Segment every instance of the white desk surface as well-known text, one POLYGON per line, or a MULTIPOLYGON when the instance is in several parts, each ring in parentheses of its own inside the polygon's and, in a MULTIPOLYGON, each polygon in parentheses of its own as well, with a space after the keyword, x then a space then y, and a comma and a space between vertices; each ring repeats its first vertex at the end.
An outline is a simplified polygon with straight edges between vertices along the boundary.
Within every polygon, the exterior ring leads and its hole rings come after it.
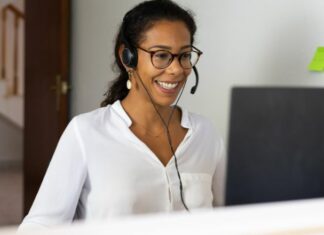
MULTIPOLYGON (((245 206, 238 206, 218 208, 213 210, 203 210, 195 211, 189 214, 185 212, 180 213, 147 215, 115 219, 108 222, 103 221, 85 224, 79 223, 75 223, 71 226, 62 226, 48 230, 26 232, 21 234, 32 235, 66 235, 86 235, 84 234, 99 235, 107 234, 116 235, 169 235, 174 234, 178 235, 182 234, 225 235, 251 234, 264 235, 317 235, 324 234, 324 199, 312 199, 308 200, 303 200, 273 203, 258 204, 245 206)), ((0 235, 11 235, 16 234, 16 228, 4 228, 0 230, 0 235)))

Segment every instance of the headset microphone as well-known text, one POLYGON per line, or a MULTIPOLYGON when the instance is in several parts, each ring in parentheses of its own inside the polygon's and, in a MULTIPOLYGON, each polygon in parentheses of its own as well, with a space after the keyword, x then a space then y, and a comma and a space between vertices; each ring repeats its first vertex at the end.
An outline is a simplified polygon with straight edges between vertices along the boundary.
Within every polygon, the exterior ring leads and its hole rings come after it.
POLYGON ((194 66, 193 65, 193 70, 195 74, 195 78, 196 80, 195 85, 191 88, 190 92, 191 94, 195 94, 196 91, 199 83, 199 76, 197 68, 194 66))

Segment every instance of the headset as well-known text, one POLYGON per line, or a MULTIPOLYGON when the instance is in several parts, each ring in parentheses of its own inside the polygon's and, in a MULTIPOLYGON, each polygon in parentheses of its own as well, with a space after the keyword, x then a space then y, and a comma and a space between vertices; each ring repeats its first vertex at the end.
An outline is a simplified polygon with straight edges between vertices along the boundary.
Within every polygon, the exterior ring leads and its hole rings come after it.
MULTIPOLYGON (((190 211, 186 204, 184 200, 183 193, 183 187, 181 178, 178 167, 177 158, 174 150, 172 144, 171 137, 168 126, 174 112, 177 106, 177 104, 181 96, 184 89, 185 83, 174 106, 167 122, 165 122, 158 110, 155 104, 153 99, 144 84, 141 78, 137 72, 136 69, 138 62, 138 57, 137 48, 136 48, 130 44, 125 35, 126 29, 126 25, 125 20, 129 14, 126 14, 123 21, 120 34, 123 43, 124 43, 125 47, 122 52, 121 59, 124 65, 130 68, 134 69, 134 70, 147 93, 155 110, 159 116, 164 126, 165 126, 169 144, 171 150, 173 154, 179 182, 180 193, 181 201, 185 209, 189 212, 190 211)), ((199 80, 199 76, 197 68, 193 65, 193 70, 195 74, 195 85, 191 88, 190 93, 195 95, 198 86, 199 80)))
MULTIPOLYGON (((124 44, 125 44, 125 47, 122 52, 122 62, 127 66, 131 68, 136 68, 138 63, 138 56, 137 49, 130 45, 130 44, 126 39, 123 31, 121 31, 124 44)), ((196 91, 199 83, 199 75, 196 66, 193 66, 193 70, 195 75, 195 85, 191 88, 190 92, 191 94, 195 94, 196 91)))

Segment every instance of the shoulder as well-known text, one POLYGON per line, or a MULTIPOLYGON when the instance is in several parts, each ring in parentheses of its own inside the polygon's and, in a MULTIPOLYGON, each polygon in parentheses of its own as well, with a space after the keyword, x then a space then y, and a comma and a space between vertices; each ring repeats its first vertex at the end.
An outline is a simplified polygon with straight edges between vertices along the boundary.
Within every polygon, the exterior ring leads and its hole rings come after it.
POLYGON ((188 112, 188 116, 191 122, 191 124, 195 127, 204 128, 209 128, 214 129, 214 126, 211 120, 208 118, 202 115, 196 113, 190 112, 188 112))
POLYGON ((215 126, 211 120, 211 119, 208 118, 202 115, 196 113, 188 112, 188 118, 193 129, 194 130, 203 132, 206 134, 218 135, 218 131, 216 130, 215 126))
POLYGON ((89 112, 80 114, 73 117, 68 124, 62 134, 61 139, 67 139, 75 137, 79 138, 84 132, 88 133, 93 130, 97 129, 101 126, 100 122, 102 122, 105 114, 105 110, 108 108, 106 107, 102 108, 99 108, 89 112))
POLYGON ((196 113, 188 112, 188 118, 192 127, 193 134, 199 139, 204 142, 212 145, 216 145, 216 148, 220 148, 223 144, 223 139, 220 134, 218 130, 215 126, 211 119, 208 118, 202 115, 196 113))
POLYGON ((104 107, 98 108, 89 112, 84 113, 74 116, 71 122, 74 122, 78 124, 85 124, 89 123, 89 124, 102 121, 110 107, 110 105, 106 107, 104 107))
POLYGON ((79 114, 73 117, 70 123, 78 127, 99 127, 105 124, 110 122, 117 117, 115 116, 112 108, 112 104, 107 106, 95 109, 89 112, 79 114))

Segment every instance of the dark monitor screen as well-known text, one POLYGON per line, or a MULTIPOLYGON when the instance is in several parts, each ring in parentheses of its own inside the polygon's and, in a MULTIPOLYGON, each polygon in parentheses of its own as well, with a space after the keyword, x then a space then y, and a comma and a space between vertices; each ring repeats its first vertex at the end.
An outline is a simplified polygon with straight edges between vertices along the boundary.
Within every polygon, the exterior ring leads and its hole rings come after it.
POLYGON ((226 196, 226 205, 230 205, 312 198, 324 197, 324 89, 318 88, 283 88, 237 87, 232 90, 231 102, 230 125, 228 144, 228 154, 226 196))

